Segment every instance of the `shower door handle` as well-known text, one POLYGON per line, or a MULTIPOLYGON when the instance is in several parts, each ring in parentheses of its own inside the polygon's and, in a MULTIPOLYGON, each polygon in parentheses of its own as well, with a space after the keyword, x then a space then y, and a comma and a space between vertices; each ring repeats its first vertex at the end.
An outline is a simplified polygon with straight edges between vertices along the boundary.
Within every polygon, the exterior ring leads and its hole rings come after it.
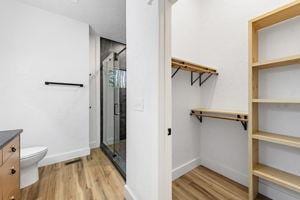
POLYGON ((118 103, 114 103, 114 115, 120 115, 119 106, 119 104, 118 103))

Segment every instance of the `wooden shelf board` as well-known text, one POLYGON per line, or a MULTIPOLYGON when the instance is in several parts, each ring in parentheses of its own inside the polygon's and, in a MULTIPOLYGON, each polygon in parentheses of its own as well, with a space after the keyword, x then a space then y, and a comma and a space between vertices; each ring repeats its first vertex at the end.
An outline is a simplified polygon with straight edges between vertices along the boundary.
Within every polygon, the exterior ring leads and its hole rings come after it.
POLYGON ((275 183, 279 185, 297 192, 300 192, 300 176, 295 175, 276 169, 262 164, 258 164, 254 166, 253 173, 256 176, 269 181, 275 183))
POLYGON ((252 99, 252 102, 255 103, 264 103, 279 104, 300 104, 300 100, 289 100, 273 99, 252 99))
POLYGON ((197 109, 193 109, 191 113, 193 115, 201 117, 205 117, 219 119, 227 120, 244 122, 248 122, 248 114, 244 112, 236 111, 223 110, 211 109, 203 108, 199 108, 197 109), (240 115, 240 118, 237 116, 240 115))
POLYGON ((249 120, 247 119, 239 118, 235 117, 221 116, 212 115, 198 114, 191 114, 193 115, 201 117, 205 117, 219 119, 228 120, 235 121, 239 121, 246 122, 249 120))
POLYGON ((278 67, 287 66, 294 64, 300 64, 300 55, 296 55, 294 56, 286 57, 278 59, 271 60, 262 62, 253 63, 252 65, 254 68, 258 68, 262 69, 278 67))
POLYGON ((249 113, 238 111, 226 110, 214 109, 200 108, 196 108, 198 109, 194 109, 191 111, 198 112, 208 113, 221 114, 236 115, 247 116, 248 114, 249 113))
POLYGON ((195 72, 205 73, 209 73, 213 74, 218 75, 217 70, 213 68, 202 65, 196 64, 191 62, 176 58, 172 58, 172 67, 175 68, 181 67, 182 70, 190 71, 195 72))
POLYGON ((293 18, 300 15, 300 0, 295 0, 295 1, 291 3, 274 10, 258 17, 252 20, 251 21, 253 25, 253 27, 257 30, 273 25, 291 18, 293 18))
POLYGON ((278 144, 285 145, 292 147, 300 148, 300 137, 296 137, 271 133, 259 131, 259 132, 254 133, 252 136, 252 138, 260 140, 274 143, 278 144))

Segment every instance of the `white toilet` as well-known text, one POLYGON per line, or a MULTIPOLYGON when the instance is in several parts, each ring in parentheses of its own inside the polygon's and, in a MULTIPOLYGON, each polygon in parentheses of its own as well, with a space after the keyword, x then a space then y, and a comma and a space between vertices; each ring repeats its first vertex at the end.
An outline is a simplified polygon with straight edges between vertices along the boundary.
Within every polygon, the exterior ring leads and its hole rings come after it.
POLYGON ((47 147, 37 146, 33 147, 23 148, 21 150, 21 159, 20 163, 21 167, 20 176, 20 188, 24 188, 34 183, 39 180, 38 169, 38 163, 46 156, 48 149, 47 147))

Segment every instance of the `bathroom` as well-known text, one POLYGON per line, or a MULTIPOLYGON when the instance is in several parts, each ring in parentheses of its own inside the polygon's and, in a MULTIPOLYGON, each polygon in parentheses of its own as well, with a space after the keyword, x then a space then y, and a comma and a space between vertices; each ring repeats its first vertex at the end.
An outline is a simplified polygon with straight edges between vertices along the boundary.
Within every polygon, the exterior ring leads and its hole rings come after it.
MULTIPOLYGON (((0 47, 0 89, 1 93, 0 108, 0 163, 1 169, 15 160, 14 169, 19 176, 19 185, 22 190, 22 198, 31 200, 39 197, 30 195, 37 193, 35 189, 39 184, 43 185, 49 175, 38 173, 38 168, 46 169, 54 164, 61 165, 65 171, 86 162, 85 157, 89 156, 112 164, 117 169, 112 172, 117 177, 121 188, 124 183, 126 168, 126 45, 125 2, 104 0, 87 3, 83 1, 55 1, 0 0, 0 25, 6 30, 1 32, 0 47), (6 150, 13 155, 2 164, 2 153, 6 150), (103 62, 112 55, 114 57, 112 62, 104 66, 103 62), (117 13, 106 20, 107 13, 117 13), (108 84, 116 77, 116 84, 108 84), (82 15, 81 9, 90 11, 82 15), (13 130, 8 133, 4 130, 13 130)), ((18 199, 19 194, 11 195, 12 189, 5 189, 9 195, 18 199)), ((69 184, 78 187, 77 180, 69 184)), ((60 180, 57 180, 57 188, 63 190, 59 185, 60 180)), ((56 177, 55 171, 50 176, 56 177)))

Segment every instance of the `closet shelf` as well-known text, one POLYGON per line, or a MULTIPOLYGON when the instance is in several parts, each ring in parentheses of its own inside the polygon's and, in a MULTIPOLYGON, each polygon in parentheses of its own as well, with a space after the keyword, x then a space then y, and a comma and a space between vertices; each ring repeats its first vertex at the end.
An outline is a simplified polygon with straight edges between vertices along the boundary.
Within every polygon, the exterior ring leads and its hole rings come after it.
POLYGON ((252 102, 255 103, 264 103, 279 104, 300 104, 300 100, 294 100, 278 99, 252 99, 252 102))
POLYGON ((284 135, 277 134, 273 133, 264 132, 258 131, 260 132, 253 133, 252 138, 260 140, 274 143, 288 146, 293 147, 300 148, 300 137, 296 137, 284 135))
POLYGON ((223 110, 209 109, 203 108, 199 108, 197 109, 192 109, 190 113, 191 117, 193 115, 197 117, 200 122, 202 123, 202 118, 205 117, 219 119, 235 121, 240 121, 243 126, 245 130, 247 130, 248 116, 248 114, 244 112, 235 111, 223 110))
POLYGON ((172 66, 173 68, 177 68, 179 67, 183 70, 197 72, 203 73, 201 72, 207 73, 218 74, 216 69, 202 65, 197 64, 180 59, 176 58, 172 58, 172 66))
POLYGON ((297 192, 300 192, 300 176, 295 175, 276 169, 262 164, 258 164, 256 165, 255 165, 253 170, 253 174, 258 177, 274 183, 279 185, 297 192))
POLYGON ((299 0, 297 0, 287 5, 281 7, 265 14, 254 19, 250 21, 253 25, 253 28, 257 31, 264 28, 292 18, 296 17, 300 15, 300 7, 299 0))
POLYGON ((277 59, 261 62, 259 62, 253 63, 252 67, 255 68, 264 69, 277 67, 288 66, 294 64, 300 64, 300 55, 297 55, 293 56, 277 59))
POLYGON ((210 109, 204 108, 199 108, 197 109, 193 109, 193 111, 198 112, 212 113, 219 114, 237 115, 246 116, 249 114, 245 112, 236 111, 228 110, 210 109))
POLYGON ((197 64, 180 59, 176 58, 172 58, 172 68, 174 68, 176 69, 174 73, 172 74, 172 78, 173 78, 181 68, 181 70, 190 71, 191 73, 191 85, 192 85, 199 80, 199 85, 201 86, 206 81, 213 75, 218 75, 218 73, 216 69, 202 65, 197 64), (198 73, 199 74, 194 80, 194 73, 198 73), (207 74, 205 78, 203 77, 205 73, 206 74, 207 74))

